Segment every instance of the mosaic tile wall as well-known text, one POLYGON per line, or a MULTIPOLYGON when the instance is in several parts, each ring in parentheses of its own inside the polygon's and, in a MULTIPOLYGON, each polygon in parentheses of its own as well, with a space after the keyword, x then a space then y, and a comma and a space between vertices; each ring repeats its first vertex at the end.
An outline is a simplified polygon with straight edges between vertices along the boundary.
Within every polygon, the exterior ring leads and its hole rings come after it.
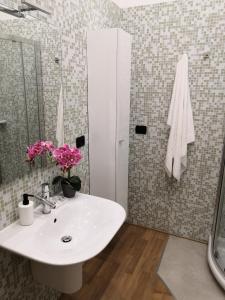
POLYGON ((130 152, 129 179, 129 221, 138 224, 161 230, 181 236, 203 241, 207 240, 212 225, 216 196, 217 187, 225 128, 224 118, 225 112, 225 92, 224 88, 225 76, 225 2, 221 0, 182 0, 174 2, 127 9, 123 11, 121 26, 125 30, 133 35, 131 110, 130 152), (190 67, 189 75, 196 136, 196 142, 188 148, 188 169, 183 176, 180 183, 168 178, 164 170, 164 165, 169 131, 166 124, 171 97, 175 74, 175 70, 179 55, 185 52, 188 54, 190 67), (148 126, 148 134, 144 136, 135 136, 134 129, 136 124, 143 124, 148 126), (204 60, 205 52, 209 52, 209 59, 204 60))
MULTIPOLYGON (((53 14, 49 21, 60 29, 62 33, 62 65, 63 73, 62 77, 63 81, 65 108, 65 129, 66 143, 74 144, 77 136, 83 134, 87 136, 87 143, 83 150, 84 160, 77 172, 86 183, 83 186, 88 193, 88 139, 87 116, 87 74, 86 51, 86 33, 87 29, 94 29, 106 27, 116 27, 119 21, 120 11, 118 7, 113 4, 108 0, 85 0, 81 1, 71 0, 66 1, 60 0, 55 0, 53 14)), ((43 300, 53 300, 58 298, 59 293, 33 282, 28 261, 4 251, 0 250, 0 299, 5 300, 18 300, 22 299, 43 300)), ((0 230, 17 219, 17 205, 21 198, 21 194, 25 191, 29 193, 35 193, 39 192, 41 183, 45 181, 51 182, 52 178, 59 172, 54 168, 52 169, 40 170, 33 173, 8 185, 4 185, 0 187, 0 230)), ((54 99, 58 96, 49 92, 49 98, 45 97, 45 106, 47 101, 50 108, 55 110, 58 99, 54 99)), ((44 81, 51 80, 49 74, 45 74, 44 81)))
MULTIPOLYGON (((121 26, 133 35, 132 85, 131 98, 131 115, 129 189, 130 221, 139 224, 195 239, 206 240, 212 221, 222 148, 224 127, 225 97, 223 87, 225 72, 224 48, 225 5, 222 0, 188 1, 181 0, 173 3, 128 9, 123 12, 121 26), (189 54, 190 60, 190 80, 196 132, 196 143, 189 148, 189 167, 180 184, 166 177, 163 166, 166 150, 168 135, 166 123, 178 55, 185 51, 189 54), (136 124, 146 124, 149 128, 148 135, 144 137, 136 136, 133 129, 136 124), (210 60, 203 60, 203 54, 210 49, 210 60)), ((74 145, 76 136, 83 134, 88 138, 87 117, 87 74, 86 51, 86 30, 108 27, 117 27, 120 19, 120 10, 108 0, 70 0, 66 1, 55 0, 53 14, 49 21, 62 31, 62 74, 65 103, 65 122, 66 142, 74 145)), ((35 299, 57 299, 58 293, 33 282, 28 261, 4 251, 0 251, 0 299, 6 300, 35 299)), ((58 173, 57 168, 35 171, 29 176, 16 180, 14 184, 0 186, 0 229, 17 219, 17 204, 23 192, 39 192, 42 181, 50 181, 58 173)), ((84 150, 84 159, 77 173, 87 182, 86 191, 88 191, 88 142, 84 150)), ((55 110, 55 101, 48 101, 49 107, 55 110)), ((44 79, 49 80, 48 73, 44 79)))

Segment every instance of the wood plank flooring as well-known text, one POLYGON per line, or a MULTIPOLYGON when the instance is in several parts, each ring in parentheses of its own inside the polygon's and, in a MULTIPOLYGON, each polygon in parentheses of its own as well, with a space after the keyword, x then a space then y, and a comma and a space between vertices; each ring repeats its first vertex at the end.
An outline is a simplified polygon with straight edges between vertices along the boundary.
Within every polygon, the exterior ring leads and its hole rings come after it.
POLYGON ((62 295, 61 300, 174 300, 169 290, 157 274, 157 270, 168 239, 168 235, 163 233, 137 226, 125 224, 104 251, 94 258, 84 264, 83 273, 84 271, 83 285, 82 289, 73 295, 62 295))

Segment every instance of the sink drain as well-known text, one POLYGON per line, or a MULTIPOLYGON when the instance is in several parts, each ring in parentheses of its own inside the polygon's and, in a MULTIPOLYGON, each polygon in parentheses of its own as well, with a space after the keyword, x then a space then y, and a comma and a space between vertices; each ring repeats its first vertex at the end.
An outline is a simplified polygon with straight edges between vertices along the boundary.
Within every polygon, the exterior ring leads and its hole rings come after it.
POLYGON ((72 240, 72 236, 63 236, 61 239, 62 242, 64 243, 68 243, 72 240))

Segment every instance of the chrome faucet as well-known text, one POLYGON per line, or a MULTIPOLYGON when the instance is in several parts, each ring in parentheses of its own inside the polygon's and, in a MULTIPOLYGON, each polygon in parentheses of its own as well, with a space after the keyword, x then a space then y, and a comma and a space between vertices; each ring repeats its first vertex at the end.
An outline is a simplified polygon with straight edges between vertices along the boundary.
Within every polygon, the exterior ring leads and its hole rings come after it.
POLYGON ((49 199, 50 199, 49 184, 47 183, 43 183, 41 186, 42 189, 41 198, 45 200, 43 203, 43 208, 42 212, 45 214, 47 214, 51 213, 51 208, 53 208, 53 205, 55 209, 55 204, 52 203, 49 199))
POLYGON ((53 203, 49 200, 48 200, 44 197, 42 197, 38 195, 32 195, 33 197, 42 203, 43 207, 42 212, 44 213, 42 214, 47 214, 51 213, 51 208, 53 209, 57 208, 56 207, 55 203, 53 203))
POLYGON ((55 209, 56 208, 56 204, 50 201, 49 198, 49 188, 48 184, 44 183, 43 185, 42 183, 42 191, 41 195, 29 195, 27 194, 28 197, 32 197, 40 201, 43 206, 42 212, 43 214, 47 214, 51 213, 51 209, 55 209))

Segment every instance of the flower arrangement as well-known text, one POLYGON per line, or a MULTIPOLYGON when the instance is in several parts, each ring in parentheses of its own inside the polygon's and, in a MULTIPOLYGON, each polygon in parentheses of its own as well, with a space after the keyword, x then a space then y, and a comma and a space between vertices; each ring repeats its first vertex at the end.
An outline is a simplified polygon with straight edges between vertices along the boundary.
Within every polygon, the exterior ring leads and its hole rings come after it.
POLYGON ((38 141, 32 145, 30 145, 27 149, 27 160, 32 163, 34 163, 35 158, 42 155, 47 153, 51 153, 55 148, 52 142, 48 141, 38 141))
POLYGON ((77 166, 80 161, 82 157, 80 150, 75 147, 70 147, 66 144, 61 147, 56 148, 51 141, 38 141, 27 148, 27 161, 34 164, 35 158, 39 156, 46 155, 60 168, 63 173, 63 176, 58 176, 53 179, 53 184, 61 183, 62 189, 65 196, 70 198, 74 196, 76 191, 79 191, 81 188, 81 179, 77 176, 71 176, 71 169, 76 166, 77 166))

